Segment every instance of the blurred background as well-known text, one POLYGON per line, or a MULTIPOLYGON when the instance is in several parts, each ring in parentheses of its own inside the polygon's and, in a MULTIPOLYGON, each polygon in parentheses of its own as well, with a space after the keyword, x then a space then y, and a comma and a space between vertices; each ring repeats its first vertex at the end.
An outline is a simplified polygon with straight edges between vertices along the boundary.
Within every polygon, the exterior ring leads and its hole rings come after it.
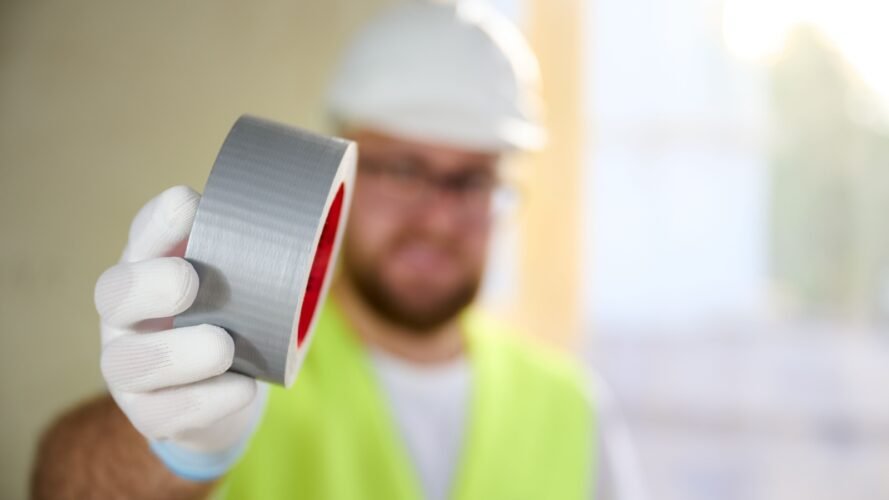
MULTIPOLYGON (((489 0, 525 30, 541 62, 551 141, 546 151, 518 159, 522 200, 515 212, 500 222, 483 301, 533 335, 576 353, 608 381, 633 434, 647 488, 656 499, 889 499, 889 216, 889 30, 889 3, 877 0, 489 0)), ((200 189, 230 124, 244 111, 324 131, 321 96, 341 44, 369 16, 392 0, 215 1, 123 3, 104 0, 0 1, 0 422, 0 498, 23 498, 38 434, 59 412, 103 388, 98 366, 99 340, 91 290, 99 273, 118 259, 130 219, 144 202, 166 187, 184 183, 200 189)))
POLYGON ((589 357, 611 384, 631 425, 653 499, 889 499, 889 231, 889 67, 887 63, 889 3, 879 0, 598 0, 588 6, 584 30, 585 92, 583 317, 589 357))

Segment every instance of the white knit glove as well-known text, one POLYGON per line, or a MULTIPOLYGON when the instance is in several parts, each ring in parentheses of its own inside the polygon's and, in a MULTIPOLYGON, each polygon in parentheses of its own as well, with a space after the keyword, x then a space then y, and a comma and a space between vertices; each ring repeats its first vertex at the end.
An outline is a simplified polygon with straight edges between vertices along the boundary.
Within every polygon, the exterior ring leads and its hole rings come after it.
POLYGON ((226 372, 233 362, 234 345, 232 338, 221 328, 209 324, 172 329, 172 317, 186 310, 194 301, 198 288, 198 277, 193 267, 181 257, 192 226, 200 195, 185 186, 177 186, 162 193, 142 208, 133 221, 127 246, 120 263, 103 272, 96 285, 95 301, 101 320, 102 347, 101 368, 113 398, 138 431, 149 439, 152 449, 173 472, 192 480, 209 480, 224 474, 239 458, 260 418, 265 405, 266 385, 246 376, 226 372))

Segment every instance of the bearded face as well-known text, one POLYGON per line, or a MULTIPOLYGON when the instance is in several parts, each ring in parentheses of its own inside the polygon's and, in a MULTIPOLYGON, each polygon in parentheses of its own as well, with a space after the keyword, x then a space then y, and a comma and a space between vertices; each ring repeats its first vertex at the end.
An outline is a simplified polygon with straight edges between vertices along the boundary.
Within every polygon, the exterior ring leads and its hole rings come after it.
POLYGON ((349 221, 342 251, 342 277, 351 283, 365 302, 386 320, 420 334, 432 331, 452 319, 474 299, 482 278, 491 225, 491 195, 497 183, 498 154, 416 142, 364 130, 347 134, 359 143, 359 164, 349 221))

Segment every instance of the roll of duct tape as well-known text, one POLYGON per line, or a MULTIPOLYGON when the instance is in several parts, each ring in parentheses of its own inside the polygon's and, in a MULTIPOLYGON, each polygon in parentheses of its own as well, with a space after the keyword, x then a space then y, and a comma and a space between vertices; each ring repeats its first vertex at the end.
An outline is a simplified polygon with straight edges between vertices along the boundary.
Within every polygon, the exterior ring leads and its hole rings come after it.
POLYGON ((287 386, 292 384, 309 346, 316 311, 326 295, 332 265, 340 243, 350 202, 357 152, 353 142, 323 136, 251 116, 242 116, 232 127, 215 161, 198 208, 185 254, 198 273, 200 284, 196 299, 189 309, 175 318, 174 326, 213 324, 225 329, 234 337, 235 353, 231 370, 287 386))

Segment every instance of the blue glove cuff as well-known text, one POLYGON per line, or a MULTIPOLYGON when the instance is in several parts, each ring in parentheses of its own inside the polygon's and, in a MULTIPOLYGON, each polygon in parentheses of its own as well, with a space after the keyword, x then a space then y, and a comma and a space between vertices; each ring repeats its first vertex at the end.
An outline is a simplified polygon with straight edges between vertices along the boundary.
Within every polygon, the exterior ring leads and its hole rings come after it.
POLYGON ((228 449, 212 453, 203 453, 190 450, 169 441, 161 441, 149 440, 149 446, 154 453, 165 465, 169 470, 178 476, 187 480, 204 482, 213 480, 222 476, 236 463, 243 453, 249 440, 247 437, 228 449))

